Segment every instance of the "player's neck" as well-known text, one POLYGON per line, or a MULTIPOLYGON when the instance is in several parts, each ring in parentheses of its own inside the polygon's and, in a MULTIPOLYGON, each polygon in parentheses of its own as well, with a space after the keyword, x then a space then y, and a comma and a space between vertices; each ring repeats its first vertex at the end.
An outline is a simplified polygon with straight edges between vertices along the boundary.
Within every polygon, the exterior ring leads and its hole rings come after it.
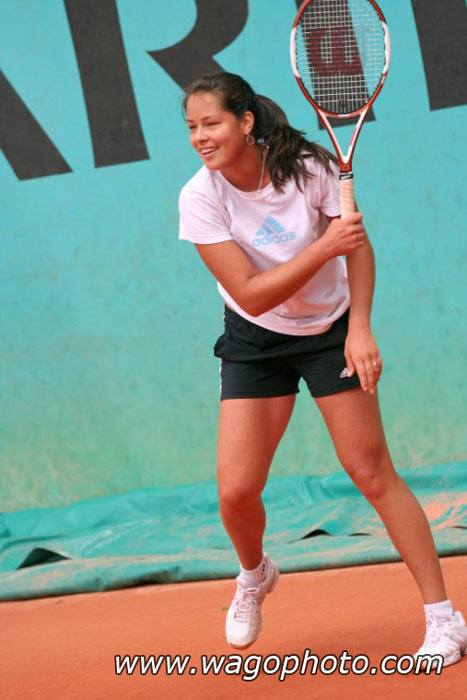
POLYGON ((266 167, 263 170, 262 153, 256 149, 251 149, 252 153, 247 153, 243 159, 239 160, 232 166, 221 169, 222 175, 236 188, 246 192, 253 192, 263 188, 271 182, 270 175, 266 167))

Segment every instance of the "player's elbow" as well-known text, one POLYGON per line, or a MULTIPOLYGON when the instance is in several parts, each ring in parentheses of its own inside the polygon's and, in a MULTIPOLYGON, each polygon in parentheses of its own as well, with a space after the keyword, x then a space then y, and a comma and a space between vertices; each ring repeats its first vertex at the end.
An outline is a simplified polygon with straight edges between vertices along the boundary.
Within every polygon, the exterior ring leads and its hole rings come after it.
POLYGON ((253 285, 250 288, 246 288, 241 298, 237 297, 238 298, 233 297, 239 306, 249 315, 253 317, 257 317, 269 311, 277 305, 277 301, 269 300, 263 297, 253 285))
POLYGON ((252 298, 246 296, 241 299, 236 299, 237 304, 249 315, 253 317, 260 316, 265 311, 260 303, 260 300, 252 298))
POLYGON ((265 313, 273 308, 275 304, 266 304, 264 300, 259 297, 255 297, 250 299, 246 305, 241 307, 252 317, 257 317, 265 313))
POLYGON ((253 317, 257 317, 264 313, 264 310, 257 305, 249 305, 247 310, 246 308, 245 310, 249 315, 253 317))
POLYGON ((265 305, 265 302, 261 295, 255 287, 254 282, 252 285, 252 278, 250 278, 244 288, 243 293, 242 303, 238 303, 250 316, 257 317, 269 310, 265 305))
POLYGON ((247 277, 240 282, 242 283, 237 283, 234 288, 227 289, 228 292, 241 309, 251 316, 256 317, 265 312, 264 304, 254 287, 251 283, 252 279, 255 275, 251 275, 251 277, 247 277))

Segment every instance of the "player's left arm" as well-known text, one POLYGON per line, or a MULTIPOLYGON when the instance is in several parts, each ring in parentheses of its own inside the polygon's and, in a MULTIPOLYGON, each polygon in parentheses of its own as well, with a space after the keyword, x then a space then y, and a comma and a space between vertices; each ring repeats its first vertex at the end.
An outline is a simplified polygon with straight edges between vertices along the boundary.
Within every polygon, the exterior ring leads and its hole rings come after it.
POLYGON ((379 350, 371 330, 370 319, 375 282, 375 260, 373 248, 367 234, 364 245, 346 256, 348 280, 351 301, 350 305, 349 328, 345 344, 345 354, 349 377, 357 371, 363 389, 373 393, 382 371, 382 362, 379 350))

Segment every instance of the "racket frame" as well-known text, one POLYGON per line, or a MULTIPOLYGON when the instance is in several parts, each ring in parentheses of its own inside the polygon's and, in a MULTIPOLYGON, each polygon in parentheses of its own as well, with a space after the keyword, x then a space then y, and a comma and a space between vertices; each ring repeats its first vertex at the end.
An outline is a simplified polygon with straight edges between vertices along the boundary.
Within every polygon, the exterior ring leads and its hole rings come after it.
POLYGON ((290 56, 292 68, 299 87, 306 98, 314 108, 327 131, 333 144, 339 161, 340 175, 341 179, 352 178, 352 162, 355 146, 364 121, 373 103, 381 90, 387 76, 390 60, 390 40, 388 27, 384 16, 381 10, 374 0, 367 0, 374 8, 378 14, 384 31, 385 53, 385 63, 379 85, 367 103, 361 109, 345 114, 339 114, 325 110, 314 101, 304 86, 297 66, 296 53, 296 44, 295 39, 299 23, 304 10, 315 0, 305 0, 299 9, 292 28, 290 42, 290 56), (359 115, 359 119, 355 126, 348 150, 345 156, 338 142, 328 118, 346 119, 359 115))

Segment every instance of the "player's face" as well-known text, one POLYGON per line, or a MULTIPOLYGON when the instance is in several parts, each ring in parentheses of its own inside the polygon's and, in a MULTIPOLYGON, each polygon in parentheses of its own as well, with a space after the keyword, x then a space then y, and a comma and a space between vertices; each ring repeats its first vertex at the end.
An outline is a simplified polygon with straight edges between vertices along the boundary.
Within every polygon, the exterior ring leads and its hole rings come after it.
POLYGON ((245 140, 245 135, 250 131, 251 127, 247 118, 238 119, 236 115, 223 109, 216 94, 208 92, 201 92, 190 96, 187 102, 186 119, 190 132, 190 143, 200 156, 206 167, 212 170, 231 168, 238 160, 248 147, 245 140))

